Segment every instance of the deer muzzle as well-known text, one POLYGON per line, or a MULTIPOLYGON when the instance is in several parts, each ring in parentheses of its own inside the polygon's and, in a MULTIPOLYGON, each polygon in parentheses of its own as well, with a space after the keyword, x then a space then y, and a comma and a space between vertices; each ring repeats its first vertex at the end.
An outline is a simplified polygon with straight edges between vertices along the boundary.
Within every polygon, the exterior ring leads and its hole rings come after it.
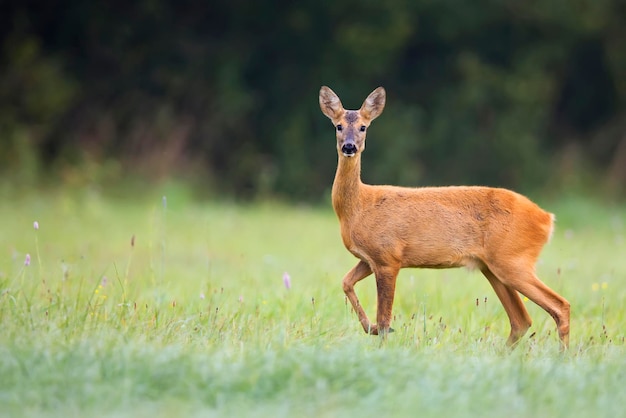
POLYGON ((347 141, 342 145, 341 150, 344 156, 348 157, 352 157, 353 156, 357 153, 357 149, 356 144, 352 141, 347 141))

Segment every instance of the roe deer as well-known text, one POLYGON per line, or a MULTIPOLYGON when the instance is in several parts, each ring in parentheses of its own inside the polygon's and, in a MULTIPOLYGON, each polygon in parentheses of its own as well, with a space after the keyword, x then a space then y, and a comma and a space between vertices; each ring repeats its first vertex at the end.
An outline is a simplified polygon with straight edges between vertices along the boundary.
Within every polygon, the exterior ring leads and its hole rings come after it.
POLYGON ((523 294, 550 314, 556 322, 562 350, 567 348, 569 340, 570 303, 539 280, 535 271, 535 265, 542 248, 552 235, 554 215, 543 210, 524 196, 506 189, 474 186, 461 186, 410 188, 382 185, 377 186, 364 184, 360 178, 361 154, 365 148, 366 131, 371 122, 382 113, 386 99, 385 90, 380 86, 368 96, 359 110, 345 110, 338 96, 330 88, 322 86, 319 95, 320 109, 332 122, 336 129, 338 165, 332 189, 332 204, 340 223, 341 235, 344 245, 360 261, 343 277, 343 289, 366 333, 385 336, 389 333, 397 274, 404 267, 439 268, 467 267, 480 269, 490 283, 509 317, 511 329, 507 344, 513 347, 533 323, 518 293, 523 294), (354 285, 374 272, 377 288, 377 323, 372 324, 364 311, 354 290, 354 285))

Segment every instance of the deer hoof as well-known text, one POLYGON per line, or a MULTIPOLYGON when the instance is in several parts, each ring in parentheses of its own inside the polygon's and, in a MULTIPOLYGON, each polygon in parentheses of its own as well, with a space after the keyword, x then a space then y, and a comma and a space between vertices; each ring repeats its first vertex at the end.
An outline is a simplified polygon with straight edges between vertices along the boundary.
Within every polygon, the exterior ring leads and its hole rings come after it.
MULTIPOLYGON (((381 333, 379 331, 378 327, 375 325, 370 328, 369 327, 368 333, 371 335, 380 335, 381 333)), ((386 334, 392 333, 396 331, 392 328, 388 328, 388 329, 386 332, 386 334)))

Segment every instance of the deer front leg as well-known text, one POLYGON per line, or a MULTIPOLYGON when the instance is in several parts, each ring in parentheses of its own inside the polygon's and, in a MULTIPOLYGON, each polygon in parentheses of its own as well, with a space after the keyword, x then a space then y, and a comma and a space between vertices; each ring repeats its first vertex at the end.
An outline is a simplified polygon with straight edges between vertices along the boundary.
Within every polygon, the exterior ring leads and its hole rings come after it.
POLYGON ((378 333, 376 325, 372 324, 364 311, 354 290, 354 285, 361 280, 370 275, 372 271, 369 265, 363 261, 359 261, 356 266, 347 273, 343 279, 343 289, 345 294, 358 316, 358 318, 365 332, 369 334, 376 334, 378 333))
POLYGON ((394 331, 390 326, 392 315, 392 308, 394 299, 396 280, 399 268, 395 267, 384 267, 380 268, 377 268, 375 272, 377 288, 377 334, 385 338, 388 333, 394 331))

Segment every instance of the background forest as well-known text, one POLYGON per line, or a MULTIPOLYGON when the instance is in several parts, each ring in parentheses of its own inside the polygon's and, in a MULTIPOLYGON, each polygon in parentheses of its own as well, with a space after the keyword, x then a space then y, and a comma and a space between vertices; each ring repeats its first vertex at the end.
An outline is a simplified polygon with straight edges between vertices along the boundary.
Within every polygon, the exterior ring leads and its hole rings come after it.
POLYGON ((449 0, 327 1, 312 0, 263 2, 248 0, 212 2, 144 0, 134 2, 61 0, 4 0, 0 6, 0 170, 14 185, 34 185, 47 178, 71 186, 115 184, 130 178, 153 182, 179 176, 202 186, 203 192, 249 197, 281 196, 296 200, 320 200, 330 187, 336 162, 333 128, 319 110, 317 97, 320 85, 333 87, 348 108, 358 108, 367 94, 381 84, 388 92, 387 108, 370 132, 363 176, 366 181, 409 185, 471 183, 550 191, 568 188, 596 189, 623 196, 626 171, 626 2, 620 0, 479 0, 467 2, 449 0))

